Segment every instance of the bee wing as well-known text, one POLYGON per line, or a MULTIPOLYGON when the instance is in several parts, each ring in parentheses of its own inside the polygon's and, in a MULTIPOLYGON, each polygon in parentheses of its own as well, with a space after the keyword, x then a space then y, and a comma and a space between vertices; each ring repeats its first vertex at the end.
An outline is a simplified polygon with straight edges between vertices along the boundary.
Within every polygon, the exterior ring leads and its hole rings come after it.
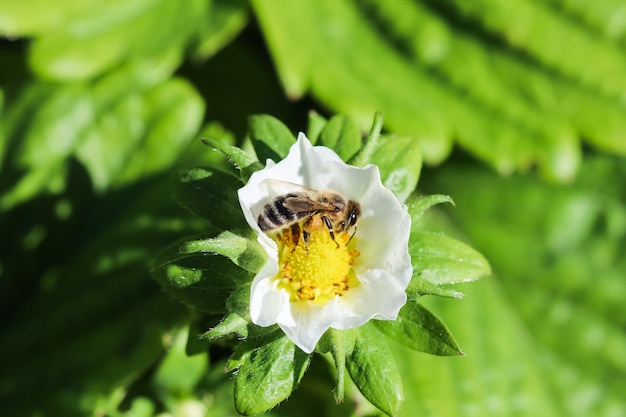
POLYGON ((317 201, 311 199, 308 195, 304 194, 295 194, 284 199, 283 206, 293 211, 298 213, 302 213, 320 211, 331 211, 335 208, 328 204, 321 203, 317 201))
POLYGON ((318 195, 318 191, 309 187, 302 185, 285 181, 273 179, 266 179, 261 182, 263 186, 267 187, 269 194, 274 197, 281 195, 288 194, 300 194, 308 196, 311 200, 315 200, 316 196, 318 195))

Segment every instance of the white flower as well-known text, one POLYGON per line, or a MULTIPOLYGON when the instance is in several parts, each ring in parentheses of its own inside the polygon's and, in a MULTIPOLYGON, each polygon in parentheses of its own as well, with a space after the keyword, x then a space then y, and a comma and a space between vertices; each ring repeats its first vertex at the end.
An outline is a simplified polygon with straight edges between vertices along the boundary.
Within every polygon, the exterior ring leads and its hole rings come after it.
POLYGON ((307 353, 311 353, 324 332, 330 328, 343 330, 360 326, 371 319, 394 320, 406 300, 405 290, 413 274, 408 247, 411 220, 406 207, 382 184, 378 167, 370 165, 360 169, 346 164, 330 148, 313 146, 301 132, 286 158, 277 164, 268 159, 265 168, 253 174, 246 185, 237 192, 247 222, 258 234, 258 240, 268 255, 268 260, 254 279, 251 288, 250 311, 252 321, 261 327, 277 324, 294 343, 307 353), (360 202, 361 210, 355 235, 351 238, 353 230, 336 236, 336 241, 331 240, 328 229, 323 228, 317 233, 312 233, 306 244, 296 238, 291 241, 289 227, 278 237, 263 233, 256 222, 265 205, 281 194, 267 185, 273 182, 300 184, 317 190, 334 190, 348 200, 360 202))

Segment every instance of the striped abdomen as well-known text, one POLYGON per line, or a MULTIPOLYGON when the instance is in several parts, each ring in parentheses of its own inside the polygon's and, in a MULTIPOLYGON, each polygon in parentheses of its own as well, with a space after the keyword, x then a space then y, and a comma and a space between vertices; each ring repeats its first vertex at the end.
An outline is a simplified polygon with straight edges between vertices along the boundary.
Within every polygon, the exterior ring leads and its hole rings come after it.
POLYGON ((315 210, 299 211, 293 210, 285 207, 285 201, 289 199, 303 199, 302 195, 292 193, 283 195, 277 197, 269 203, 265 205, 261 213, 258 218, 258 224, 261 230, 265 232, 284 228, 315 213, 315 210))

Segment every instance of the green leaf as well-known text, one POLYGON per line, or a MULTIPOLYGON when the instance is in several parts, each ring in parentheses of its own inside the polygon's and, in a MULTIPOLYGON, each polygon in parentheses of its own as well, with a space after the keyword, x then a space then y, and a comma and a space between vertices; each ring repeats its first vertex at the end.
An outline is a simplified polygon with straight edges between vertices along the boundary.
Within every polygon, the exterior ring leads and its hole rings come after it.
POLYGON ((422 155, 420 151, 418 143, 411 137, 401 137, 382 135, 379 141, 379 146, 375 149, 370 162, 380 167, 383 184, 395 194, 401 201, 405 201, 414 190, 417 184, 421 170, 422 164, 422 155))
POLYGON ((332 117, 324 127, 320 134, 320 140, 321 144, 334 150, 340 156, 342 160, 347 161, 355 155, 361 147, 362 141, 359 129, 350 117, 341 115, 337 115, 332 117))
POLYGON ((242 0, 214 0, 209 2, 206 12, 206 16, 201 23, 199 30, 199 43, 196 49, 195 55, 200 58, 206 59, 213 55, 237 36, 245 27, 248 22, 248 8, 246 2, 242 0))
POLYGON ((416 302, 408 302, 400 311, 397 320, 377 320, 373 321, 377 328, 387 336, 392 338, 413 350, 419 351, 440 356, 452 356, 463 355, 456 341, 444 323, 435 315, 422 305, 416 302))
MULTIPOLYGON (((403 407, 403 415, 410 416, 448 417, 464 415, 470 408, 480 414, 504 416, 517 414, 523 416, 554 416, 563 415, 563 410, 555 399, 553 377, 544 369, 549 360, 543 357, 544 351, 529 338, 529 329, 519 322, 515 312, 500 290, 495 280, 481 280, 470 285, 462 285, 466 296, 462 301, 451 301, 433 297, 424 297, 422 301, 442 318, 453 331, 467 354, 456 358, 443 358, 415 352, 398 343, 390 344, 395 358, 402 363, 400 371, 405 386, 411 387, 411 395, 407 395, 403 407)), ((590 414, 574 413, 581 416, 590 414)), ((575 381, 577 376, 571 375, 575 381)))
POLYGON ((249 232, 249 227, 244 218, 238 201, 237 192, 243 185, 236 177, 216 170, 204 168, 194 168, 181 171, 173 182, 173 190, 175 195, 184 206, 197 215, 204 219, 217 230, 229 230, 249 232))
POLYGON ((254 1, 253 5, 282 82, 289 95, 299 97, 309 93, 334 111, 354 117, 361 129, 367 129, 372 112, 379 110, 385 114, 387 128, 398 135, 411 137, 418 142, 426 162, 437 163, 448 156, 453 142, 502 173, 525 171, 535 165, 546 178, 570 181, 581 164, 580 138, 595 146, 624 156, 626 147, 619 134, 626 128, 625 107, 620 101, 626 63, 614 39, 620 32, 620 23, 607 17, 617 6, 559 6, 566 10, 527 0, 495 5, 489 0, 470 5, 450 0, 443 6, 408 0, 376 1, 366 0, 358 2, 336 1, 273 2, 254 1), (607 21, 602 34, 569 15, 571 8, 602 9, 607 21), (580 54, 559 48, 563 39, 570 36, 580 54), (588 69, 588 57, 599 64, 588 69), (495 41, 485 43, 485 32, 495 41), (328 26, 318 26, 315 21, 328 22, 328 26), (459 24, 458 16, 463 16, 464 24, 459 24), (379 65, 371 65, 373 55, 379 65), (520 12, 521 22, 514 16, 520 12))
POLYGON ((296 387, 307 369, 311 357, 295 346, 283 333, 281 336, 265 342, 255 349, 246 354, 236 375, 234 390, 235 396, 235 406, 238 412, 244 415, 255 415, 267 411, 286 399, 296 387))
POLYGON ((7 141, 16 143, 7 159, 7 168, 18 173, 0 200, 0 205, 8 208, 41 193, 59 193, 64 189, 69 161, 74 157, 85 165, 96 188, 100 191, 151 175, 168 167, 185 149, 189 140, 197 131, 202 115, 203 105, 198 95, 189 84, 180 80, 163 81, 161 70, 138 65, 128 65, 93 83, 81 83, 62 85, 35 84, 26 90, 7 116, 7 141), (159 80, 158 86, 153 86, 154 80, 159 80))
POLYGON ((180 249, 180 253, 206 252, 210 252, 228 257, 235 264, 253 273, 258 272, 267 259, 265 251, 255 242, 227 231, 214 238, 185 242, 180 249))
POLYGON ((11 111, 7 116, 6 136, 9 142, 15 142, 17 147, 14 155, 7 155, 8 166, 19 172, 23 172, 22 176, 15 178, 0 198, 0 207, 7 209, 44 191, 57 193, 64 188, 67 159, 71 156, 81 139, 82 134, 88 129, 94 118, 94 103, 81 85, 72 85, 62 89, 43 85, 32 85, 21 97, 21 101, 12 107, 11 111))
POLYGON ((46 415, 87 415, 107 403, 118 405, 122 400, 121 392, 128 392, 132 383, 154 366, 163 355, 163 341, 169 339, 168 332, 188 319, 186 309, 161 291, 148 275, 148 260, 165 245, 181 233, 192 233, 197 224, 172 221, 171 215, 181 211, 171 199, 163 199, 163 190, 168 188, 166 178, 153 179, 106 195, 94 194, 85 171, 77 163, 70 163, 70 174, 63 195, 34 199, 0 215, 0 227, 4 237, 15 242, 2 256, 2 275, 8 279, 0 280, 0 305, 15 311, 13 319, 1 329, 3 342, 0 348, 1 385, 6 387, 0 395, 4 410, 11 415, 29 414, 35 410, 46 415), (26 248, 21 245, 24 223, 27 218, 34 219, 44 232, 33 246, 26 248), (31 402, 27 393, 40 392, 31 402), (89 231, 80 225, 89 219, 89 231), (55 310, 55 314, 43 315, 39 312, 55 310), (38 348, 40 342, 48 347, 43 350, 38 348), (68 354, 73 365, 68 367, 68 354), (43 328, 31 325, 38 322, 43 328))
POLYGON ((230 312, 236 313, 245 318, 249 320, 250 289, 251 289, 250 285, 244 285, 234 290, 230 295, 226 303, 227 309, 230 312))
POLYGON ((371 127, 363 145, 359 152, 350 163, 356 166, 362 167, 370 163, 376 150, 381 145, 379 145, 383 123, 383 115, 379 112, 375 112, 371 127))
MULTIPOLYGON (((498 177, 480 167, 467 164, 442 168, 437 176, 421 183, 426 190, 444 190, 454 196, 459 209, 447 211, 456 227, 462 229, 465 236, 490 259, 497 281, 488 279, 463 288, 466 295, 462 302, 443 303, 430 296, 420 299, 444 319, 468 354, 460 362, 466 362, 458 384, 477 384, 476 378, 495 372, 491 382, 483 380, 484 390, 499 399, 501 414, 510 414, 520 394, 533 399, 523 410, 523 415, 608 415, 623 408, 626 366, 622 352, 626 350, 626 338, 623 331, 626 319, 622 306, 626 291, 623 278, 626 267, 623 252, 626 235, 626 215, 622 182, 615 179, 626 177, 626 166, 622 159, 589 155, 576 182, 568 185, 546 184, 531 176, 498 177), (595 392, 584 403, 578 402, 584 392, 595 392)), ((488 410, 480 390, 460 395, 448 414, 455 415, 469 403, 488 410)), ((452 370, 442 364, 428 364, 420 359, 406 371, 445 374, 452 370)), ((440 386, 423 394, 450 398, 458 391, 448 388, 442 380, 440 386)), ((417 414, 442 415, 440 409, 417 403, 411 412, 417 414)), ((417 374, 409 377, 417 386, 425 378, 417 374)))
POLYGON ((357 166, 364 166, 368 164, 375 164, 380 168, 383 184, 395 194, 400 200, 405 201, 414 190, 418 181, 422 163, 421 153, 418 144, 412 139, 407 137, 401 138, 394 136, 381 136, 380 132, 382 128, 383 119, 381 113, 376 113, 369 133, 364 145, 350 162, 357 166))
POLYGON ((453 238, 437 233, 421 231, 413 231, 410 236, 409 249, 413 266, 413 275, 418 276, 436 285, 449 284, 472 281, 490 274, 491 270, 488 262, 479 252, 467 245, 453 238))
POLYGON ((254 275, 232 263, 228 258, 209 253, 193 253, 189 254, 175 255, 172 260, 167 257, 159 262, 153 271, 153 276, 165 290, 182 302, 203 312, 218 314, 226 313, 226 303, 231 293, 238 287, 242 285, 249 285, 254 275))
POLYGON ((459 12, 467 17, 476 19, 490 30, 497 32, 508 38, 512 46, 532 55, 541 62, 575 78, 591 85, 606 93, 617 94, 626 86, 622 78, 625 73, 624 59, 619 48, 606 39, 602 41, 582 27, 574 20, 569 20, 557 10, 544 4, 525 0, 516 0, 505 5, 487 0, 481 0, 470 5, 458 2, 448 1, 448 5, 455 7, 459 12), (568 39, 569 44, 579 52, 575 54, 558 47, 560 39, 568 39), (596 57, 598 65, 585 65, 587 56, 596 57), (510 24, 513 20, 511 13, 515 14, 516 27, 512 28, 510 24))
POLYGON ((351 378, 364 396, 374 405, 390 416, 397 416, 404 398, 402 386, 402 380, 398 368, 389 348, 381 334, 372 324, 368 323, 354 330, 355 334, 354 348, 348 354, 346 365, 351 378))
POLYGON ((242 337, 246 337, 248 333, 247 328, 249 321, 234 312, 226 316, 220 323, 206 332, 200 335, 200 339, 206 339, 211 341, 234 333, 242 337))
POLYGON ((288 128, 280 120, 268 115, 253 115, 249 119, 248 133, 253 143, 257 155, 262 162, 269 158, 276 162, 285 158, 291 146, 295 142, 295 138, 288 128))
POLYGON ((414 275, 411 280, 406 290, 407 295, 409 300, 416 300, 423 295, 433 295, 450 298, 459 299, 463 298, 464 294, 453 289, 434 284, 418 275, 414 275))
POLYGON ((186 348, 188 333, 188 329, 183 329, 175 335, 171 347, 163 359, 155 373, 154 380, 158 388, 166 391, 171 394, 179 396, 190 395, 193 391, 194 386, 198 383, 206 371, 208 366, 207 355, 200 355, 188 356, 186 352, 186 348))
POLYGON ((59 16, 54 28, 43 33, 33 41, 30 57, 30 66, 44 78, 64 81, 91 78, 128 60, 150 59, 154 57, 167 57, 174 53, 180 60, 185 45, 198 29, 205 14, 207 3, 202 1, 194 0, 184 6, 172 0, 145 0, 131 4, 123 3, 109 4, 105 7, 82 10, 79 16, 59 16), (161 16, 169 16, 168 30, 163 30, 161 16))
POLYGON ((328 121, 326 118, 314 111, 310 111, 308 115, 307 137, 314 146, 317 142, 322 131, 326 125, 328 121))
POLYGON ((449 203, 454 205, 454 201, 450 196, 444 195, 435 194, 431 195, 419 196, 410 198, 407 202, 409 213, 411 217, 412 221, 412 228, 418 225, 421 218, 426 210, 438 204, 445 203, 449 203))
POLYGON ((257 160, 248 155, 245 151, 237 147, 215 140, 206 137, 203 142, 221 152, 229 158, 229 159, 241 173, 241 179, 246 182, 252 173, 263 168, 263 165, 257 160))
POLYGON ((167 169, 173 166, 198 130, 204 113, 204 104, 202 99, 189 83, 181 79, 172 79, 150 90, 146 95, 143 110, 147 132, 140 145, 143 152, 135 152, 131 153, 116 180, 117 184, 136 179, 167 169))

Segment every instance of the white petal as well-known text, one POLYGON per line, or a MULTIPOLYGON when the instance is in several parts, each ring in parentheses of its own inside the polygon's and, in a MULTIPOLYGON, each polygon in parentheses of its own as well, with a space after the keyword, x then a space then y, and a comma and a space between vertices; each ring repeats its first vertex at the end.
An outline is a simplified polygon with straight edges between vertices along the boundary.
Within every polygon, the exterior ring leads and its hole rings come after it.
POLYGON ((406 302, 406 297, 405 288, 398 283, 387 271, 381 270, 370 270, 358 277, 362 284, 345 293, 340 299, 343 318, 340 324, 336 324, 332 326, 333 328, 344 329, 360 326, 371 319, 395 320, 400 309, 406 302))
POLYGON ((307 303, 292 303, 290 314, 290 318, 284 317, 279 318, 278 324, 288 337, 299 347, 307 353, 311 353, 324 333, 336 319, 337 315, 336 306, 332 301, 323 306, 307 303), (289 319, 293 320, 292 323, 289 319))
POLYGON ((277 288, 277 283, 271 279, 276 273, 278 269, 278 263, 274 261, 265 264, 254 279, 251 287, 250 314, 253 323, 263 326, 268 326, 276 323, 277 318, 281 311, 285 302, 289 302, 287 294, 282 294, 277 288), (286 295, 288 300, 283 300, 286 295))

